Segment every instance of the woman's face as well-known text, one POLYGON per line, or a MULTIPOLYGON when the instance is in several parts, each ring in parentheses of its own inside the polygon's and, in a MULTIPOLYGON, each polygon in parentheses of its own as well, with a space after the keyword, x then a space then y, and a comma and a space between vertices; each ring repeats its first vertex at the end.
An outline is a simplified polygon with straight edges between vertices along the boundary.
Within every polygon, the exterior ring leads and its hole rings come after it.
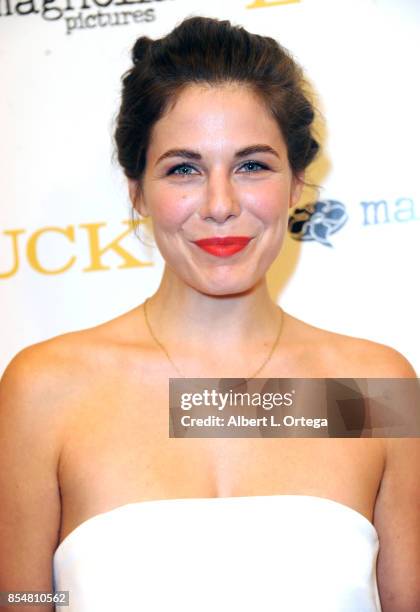
POLYGON ((293 177, 288 161, 286 145, 276 122, 258 98, 248 89, 241 85, 203 86, 194 84, 185 89, 165 115, 154 125, 147 154, 145 171, 138 191, 137 181, 129 181, 131 199, 141 215, 151 215, 156 243, 169 268, 187 284, 206 294, 225 295, 243 292, 253 287, 263 276, 279 252, 286 232, 289 207, 295 205, 301 193, 301 176, 297 179, 293 177), (206 238, 239 236, 251 238, 246 245, 218 246, 205 250, 194 242, 206 238))

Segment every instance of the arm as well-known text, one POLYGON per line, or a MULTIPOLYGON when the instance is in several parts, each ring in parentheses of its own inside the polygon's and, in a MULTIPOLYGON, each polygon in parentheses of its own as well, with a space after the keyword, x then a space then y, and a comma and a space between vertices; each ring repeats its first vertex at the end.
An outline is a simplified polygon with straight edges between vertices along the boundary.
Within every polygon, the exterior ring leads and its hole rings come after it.
MULTIPOLYGON (((53 554, 58 542, 60 521, 60 498, 57 472, 60 444, 61 424, 58 407, 53 399, 57 384, 54 379, 54 365, 48 350, 41 343, 27 348, 17 354, 8 366, 0 382, 0 591, 53 590, 52 562, 53 554)), ((54 604, 40 606, 15 606, 1 607, 5 612, 21 610, 39 612, 54 610, 54 604)))
MULTIPOLYGON (((389 438, 384 440, 386 458, 384 471, 375 506, 374 523, 379 535, 380 545, 377 568, 378 586, 383 612, 418 612, 420 608, 420 438, 389 438)), ((416 374, 409 362, 399 353, 391 349, 384 349, 382 353, 382 359, 377 362, 381 367, 379 373, 375 373, 377 377, 415 378, 416 374)))
POLYGON ((420 438, 395 438, 386 440, 386 465, 375 508, 374 523, 379 535, 380 547, 378 558, 378 585, 383 612, 418 612, 420 608, 420 438))

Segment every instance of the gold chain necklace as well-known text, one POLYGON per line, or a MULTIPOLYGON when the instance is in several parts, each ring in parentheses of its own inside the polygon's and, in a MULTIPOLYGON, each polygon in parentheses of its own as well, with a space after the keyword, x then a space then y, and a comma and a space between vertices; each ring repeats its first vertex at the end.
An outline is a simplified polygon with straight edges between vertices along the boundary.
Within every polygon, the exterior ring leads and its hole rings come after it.
MULTIPOLYGON (((167 358, 174 368, 182 378, 187 378, 179 369, 170 356, 167 350, 163 344, 158 340, 153 331, 148 318, 146 305, 150 298, 147 298, 143 305, 146 324, 151 335, 153 339, 165 354, 167 358)), ((283 310, 279 306, 280 314, 280 323, 278 332, 277 336, 269 353, 262 364, 251 377, 250 377, 245 380, 250 380, 256 377, 259 373, 266 365, 270 360, 278 344, 282 330, 283 326, 283 310)))

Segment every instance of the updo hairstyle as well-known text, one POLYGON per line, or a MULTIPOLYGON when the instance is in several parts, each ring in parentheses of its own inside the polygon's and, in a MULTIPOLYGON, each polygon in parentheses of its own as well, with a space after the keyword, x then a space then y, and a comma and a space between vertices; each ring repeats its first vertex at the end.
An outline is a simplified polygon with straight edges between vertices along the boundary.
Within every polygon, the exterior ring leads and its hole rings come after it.
POLYGON ((193 84, 204 84, 215 85, 232 83, 246 85, 259 96, 277 121, 287 147, 289 163, 294 175, 302 171, 312 162, 320 147, 311 130, 315 113, 308 94, 302 70, 287 50, 271 37, 253 34, 239 26, 233 26, 230 21, 204 17, 190 17, 185 19, 169 33, 160 39, 153 40, 145 36, 138 38, 132 50, 133 66, 122 76, 122 102, 116 121, 115 138, 118 160, 128 178, 141 180, 146 164, 146 155, 152 128, 186 86, 193 84))

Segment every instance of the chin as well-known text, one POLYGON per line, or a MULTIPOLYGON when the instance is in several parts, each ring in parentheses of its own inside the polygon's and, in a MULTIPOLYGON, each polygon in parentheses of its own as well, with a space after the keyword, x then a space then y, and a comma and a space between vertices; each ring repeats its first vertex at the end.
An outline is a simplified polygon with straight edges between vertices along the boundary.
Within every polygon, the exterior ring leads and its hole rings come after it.
POLYGON ((212 281, 204 282, 202 278, 198 283, 190 284, 199 292, 209 296, 232 296, 246 293, 252 290, 257 281, 252 282, 253 279, 248 278, 241 280, 238 279, 235 283, 232 279, 223 282, 218 281, 210 282, 212 281))

